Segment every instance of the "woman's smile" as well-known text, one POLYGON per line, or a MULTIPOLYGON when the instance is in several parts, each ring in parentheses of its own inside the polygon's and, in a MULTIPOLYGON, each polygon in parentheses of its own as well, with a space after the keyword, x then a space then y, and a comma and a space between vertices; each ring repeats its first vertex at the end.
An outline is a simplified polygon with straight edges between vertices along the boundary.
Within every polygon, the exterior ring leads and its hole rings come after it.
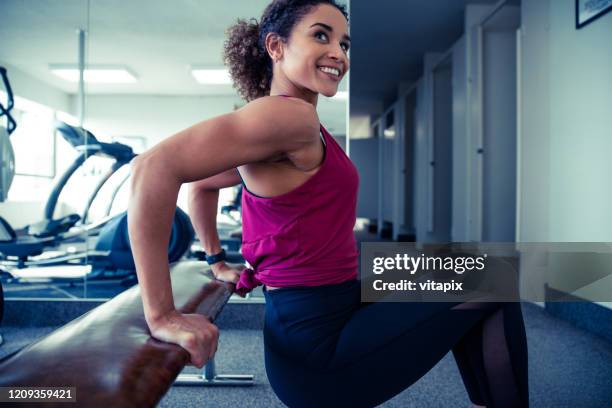
POLYGON ((326 66, 318 66, 317 69, 323 75, 327 78, 335 82, 339 82, 342 78, 341 74, 339 73, 341 72, 338 68, 334 68, 326 66))

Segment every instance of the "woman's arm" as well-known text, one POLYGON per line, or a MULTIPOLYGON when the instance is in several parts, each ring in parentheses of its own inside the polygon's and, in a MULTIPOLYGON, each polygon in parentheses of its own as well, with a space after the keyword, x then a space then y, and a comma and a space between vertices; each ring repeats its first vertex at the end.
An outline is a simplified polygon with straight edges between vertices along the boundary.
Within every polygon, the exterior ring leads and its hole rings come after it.
MULTIPOLYGON (((221 246, 217 229, 217 216, 219 192, 220 189, 237 185, 241 182, 237 169, 231 169, 222 173, 197 182, 191 183, 189 187, 189 214, 199 239, 206 254, 215 254, 221 252, 221 246)), ((212 265, 211 268, 217 279, 236 283, 239 278, 239 273, 242 268, 236 269, 232 267, 224 262, 219 262, 212 265)))
POLYGON ((216 224, 217 218, 219 191, 220 189, 237 185, 241 182, 237 169, 233 168, 217 175, 190 184, 189 189, 189 214, 198 237, 206 254, 215 254, 221 251, 221 247, 216 224))
POLYGON ((204 121, 165 140, 138 157, 133 165, 132 180, 132 192, 128 212, 128 219, 130 240, 140 286, 146 320, 154 335, 158 331, 163 340, 178 343, 192 353, 192 361, 206 361, 206 355, 201 355, 201 349, 206 341, 193 325, 182 325, 175 309, 170 282, 167 249, 178 192, 181 184, 201 180, 247 163, 261 161, 278 154, 295 152, 317 141, 319 124, 314 107, 306 102, 287 98, 263 97, 234 112, 204 121))

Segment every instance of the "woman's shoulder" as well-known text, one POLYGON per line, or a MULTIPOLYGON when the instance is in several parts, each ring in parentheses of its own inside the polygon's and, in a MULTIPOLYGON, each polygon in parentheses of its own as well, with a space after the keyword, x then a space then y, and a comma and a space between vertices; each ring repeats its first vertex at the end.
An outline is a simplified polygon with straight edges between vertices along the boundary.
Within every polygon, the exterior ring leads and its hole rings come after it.
POLYGON ((292 121, 309 125, 318 129, 319 125, 319 119, 315 107, 311 104, 299 98, 282 96, 267 96, 261 97, 249 102, 245 107, 253 114, 258 114, 276 121, 292 121))
POLYGON ((289 154, 291 152, 299 151, 313 144, 318 138, 320 126, 316 111, 312 105, 296 98, 288 98, 280 97, 264 97, 256 99, 231 114, 233 126, 233 132, 259 144, 274 146, 277 152, 289 154))

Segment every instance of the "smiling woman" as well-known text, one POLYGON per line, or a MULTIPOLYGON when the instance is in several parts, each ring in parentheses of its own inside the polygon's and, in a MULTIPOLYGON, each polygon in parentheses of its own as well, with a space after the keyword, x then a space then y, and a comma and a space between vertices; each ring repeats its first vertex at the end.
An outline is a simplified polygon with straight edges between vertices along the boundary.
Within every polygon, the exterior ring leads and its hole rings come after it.
MULTIPOLYGON (((259 23, 254 18, 249 21, 241 20, 228 30, 228 38, 225 44, 225 61, 228 66, 236 88, 245 99, 252 100, 258 97, 275 93, 270 91, 273 76, 278 77, 287 74, 303 75, 300 82, 306 81, 309 75, 317 74, 313 70, 318 69, 329 74, 322 76, 336 83, 336 89, 330 89, 321 93, 327 96, 333 96, 337 91, 337 84, 344 76, 349 68, 348 51, 350 47, 350 38, 348 34, 347 15, 343 8, 337 7, 333 2, 319 1, 292 2, 288 1, 277 1, 270 4, 263 13, 259 23), (337 10, 335 14, 323 15, 318 19, 313 16, 303 18, 311 9, 320 4, 326 4, 337 10), (290 56, 301 58, 311 53, 312 64, 288 65, 295 59, 290 56), (323 55, 329 52, 330 45, 333 49, 332 54, 323 55), (282 60, 283 52, 287 53, 286 58, 282 60), (281 68, 284 64, 289 70, 281 68)), ((289 85, 284 80, 283 85, 289 85)))
POLYGON ((228 30, 224 58, 239 94, 249 103, 233 112, 204 121, 167 139, 139 157, 134 167, 129 215, 129 229, 147 322, 155 338, 181 345, 190 352, 192 363, 201 367, 215 352, 218 331, 203 316, 183 315, 174 309, 168 275, 168 263, 163 253, 180 184, 191 182, 190 214, 216 278, 236 283, 236 292, 242 296, 263 284, 266 301, 264 336, 266 370, 271 386, 281 400, 290 407, 374 406, 388 400, 421 378, 449 351, 453 351, 472 402, 492 406, 528 406, 525 333, 519 305, 435 303, 361 303, 359 282, 357 278, 358 254, 354 232, 359 175, 355 166, 321 123, 316 110, 319 94, 330 97, 336 94, 339 82, 349 70, 348 17, 344 7, 331 0, 276 0, 266 7, 259 22, 240 20, 228 30), (243 182, 242 201, 243 229, 243 255, 250 267, 226 264, 215 225, 218 189, 243 182), (383 371, 387 375, 375 377, 363 374, 383 371))

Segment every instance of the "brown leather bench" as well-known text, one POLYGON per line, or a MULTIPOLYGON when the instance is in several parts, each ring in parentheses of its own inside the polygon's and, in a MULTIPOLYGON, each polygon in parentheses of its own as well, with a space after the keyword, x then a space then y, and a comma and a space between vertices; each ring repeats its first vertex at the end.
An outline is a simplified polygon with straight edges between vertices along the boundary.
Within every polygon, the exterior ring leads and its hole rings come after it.
MULTIPOLYGON (((190 361, 188 352, 179 346, 151 338, 144 316, 139 286, 137 285, 37 341, 3 358, 0 362, 0 387, 76 387, 76 406, 137 407, 151 407, 156 405, 170 388, 181 371, 190 361)), ((199 313, 208 317, 214 322, 235 289, 233 284, 215 280, 205 262, 184 262, 172 266, 171 275, 175 305, 182 313, 199 313)), ((214 373, 214 360, 206 366, 207 371, 199 383, 224 384, 217 380, 214 373)), ((252 376, 234 376, 236 381, 227 383, 235 386, 237 381, 247 386, 252 384, 252 376)), ((65 403, 58 402, 54 405, 65 407, 65 403)), ((46 402, 45 406, 54 406, 46 402)))

